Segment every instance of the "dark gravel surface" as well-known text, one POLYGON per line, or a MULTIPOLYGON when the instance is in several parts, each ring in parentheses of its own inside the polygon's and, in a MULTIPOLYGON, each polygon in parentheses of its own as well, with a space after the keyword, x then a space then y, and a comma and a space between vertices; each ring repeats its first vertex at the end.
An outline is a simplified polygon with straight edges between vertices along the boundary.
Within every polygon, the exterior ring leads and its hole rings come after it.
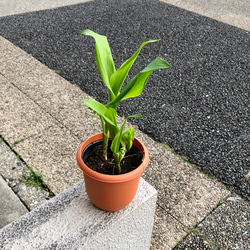
POLYGON ((122 103, 118 111, 122 115, 141 113, 143 118, 133 121, 143 131, 159 141, 167 144, 180 154, 186 156, 188 160, 201 166, 203 170, 216 177, 224 183, 234 187, 250 200, 250 184, 244 179, 244 175, 250 170, 250 133, 249 129, 250 87, 249 81, 250 36, 249 32, 222 23, 154 0, 121 0, 91 2, 62 8, 0 18, 0 34, 29 53, 52 69, 59 71, 61 75, 73 83, 80 85, 85 92, 97 99, 105 102, 107 96, 106 91, 103 87, 94 62, 94 40, 79 34, 82 29, 89 28, 108 37, 117 67, 125 60, 132 55, 141 43, 149 39, 161 38, 160 42, 148 45, 144 48, 139 59, 134 66, 132 73, 136 73, 150 61, 160 55, 172 65, 171 69, 159 71, 153 74, 144 92, 139 98, 122 103))

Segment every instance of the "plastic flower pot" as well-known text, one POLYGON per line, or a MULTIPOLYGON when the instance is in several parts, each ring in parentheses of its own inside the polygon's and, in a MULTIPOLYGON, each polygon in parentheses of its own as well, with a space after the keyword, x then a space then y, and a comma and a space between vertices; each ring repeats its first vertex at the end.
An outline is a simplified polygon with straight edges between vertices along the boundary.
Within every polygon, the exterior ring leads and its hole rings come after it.
POLYGON ((134 138, 133 145, 141 151, 143 155, 143 159, 141 164, 137 168, 130 172, 124 174, 116 175, 108 175, 99 173, 91 169, 84 163, 83 158, 84 151, 88 145, 97 141, 102 140, 102 133, 100 133, 90 137, 86 141, 82 143, 78 149, 76 154, 77 162, 79 166, 83 172, 85 183, 86 191, 92 203, 102 210, 110 212, 118 211, 122 209, 128 205, 133 199, 137 191, 141 175, 144 170, 147 166, 149 161, 149 155, 146 147, 138 139, 134 138))

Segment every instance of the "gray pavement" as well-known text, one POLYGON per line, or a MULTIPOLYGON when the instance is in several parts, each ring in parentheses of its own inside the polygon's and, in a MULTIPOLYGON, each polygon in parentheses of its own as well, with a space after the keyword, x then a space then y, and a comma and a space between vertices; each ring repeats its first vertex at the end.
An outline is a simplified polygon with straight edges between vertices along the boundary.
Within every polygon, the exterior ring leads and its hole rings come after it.
MULTIPOLYGON (((20 204, 21 208, 24 206, 29 210, 31 210, 47 201, 51 197, 50 193, 42 188, 38 188, 41 186, 35 181, 34 174, 30 170, 24 163, 10 148, 1 138, 0 141, 0 175, 5 181, 9 188, 10 189, 5 189, 5 198, 8 190, 11 197, 15 192, 16 201, 16 205, 20 204)), ((9 209, 10 210, 12 209, 10 208, 17 209, 10 204, 9 209)), ((1 201, 9 201, 9 199, 1 199, 1 201)), ((3 218, 6 217, 2 212, 3 218)), ((1 193, 0 197, 4 197, 1 193)))
POLYGON ((28 211, 21 201, 19 199, 12 190, 7 184, 4 179, 0 176, 0 198, 1 196, 0 203, 0 212, 1 210, 0 219, 0 229, 18 218, 28 212, 28 211))
POLYGON ((206 1, 204 0, 191 0, 187 1, 183 0, 162 0, 162 1, 187 10, 200 14, 231 25, 235 26, 242 29, 250 31, 250 20, 249 11, 250 5, 249 0, 242 0, 238 1, 230 0, 219 0, 221 1, 213 0, 206 1))
POLYGON ((226 200, 216 209, 208 216, 189 234, 185 240, 181 242, 175 249, 250 249, 250 230, 250 209, 249 202, 244 201, 241 197, 235 195, 230 197, 226 200))
MULTIPOLYGON (((171 249, 180 241, 176 249, 250 249, 249 233, 250 229, 249 220, 249 202, 225 189, 218 186, 218 182, 211 180, 206 176, 197 173, 194 166, 188 165, 181 167, 183 163, 178 161, 173 154, 164 152, 166 155, 165 159, 175 159, 166 165, 173 167, 173 172, 165 174, 163 168, 160 176, 155 175, 161 165, 154 154, 152 160, 156 167, 151 166, 151 170, 147 170, 144 177, 150 183, 159 191, 159 199, 152 241, 152 249, 171 249), (175 195, 179 196, 177 200, 175 195)), ((0 48, 5 56, 1 63, 0 69, 1 77, 1 95, 8 93, 10 98, 3 98, 3 115, 8 117, 8 111, 12 105, 11 113, 26 124, 21 125, 17 123, 10 125, 8 121, 2 120, 0 133, 10 145, 14 146, 16 151, 20 152, 26 162, 36 171, 44 162, 44 158, 50 164, 56 161, 48 154, 39 162, 32 148, 39 148, 42 152, 49 151, 47 142, 48 138, 64 134, 66 142, 75 148, 79 141, 71 138, 66 131, 57 132, 66 124, 76 134, 80 136, 82 142, 82 134, 87 136, 86 131, 77 131, 74 127, 75 122, 67 121, 68 118, 61 113, 61 109, 68 109, 73 103, 68 101, 78 96, 82 98, 83 93, 78 93, 61 80, 59 76, 54 77, 51 72, 47 75, 41 72, 46 69, 37 62, 39 68, 34 66, 25 68, 16 73, 21 65, 30 63, 33 59, 24 54, 8 44, 4 40, 0 40, 0 48), (36 122, 29 121, 28 115, 29 111, 32 118, 37 109, 30 111, 26 107, 37 106, 42 107, 41 116, 36 122), (63 102, 59 108, 60 113, 54 109, 55 102, 54 98, 60 98, 58 103, 63 102), (57 129, 51 129, 55 124, 53 118, 61 124, 57 129), (39 93, 33 83, 38 80, 39 93), (22 138, 28 138, 23 142, 13 144, 22 138), (51 90, 45 86, 45 82, 50 82, 51 90), (30 67, 34 70, 34 76, 30 75, 30 67), (21 109, 16 114, 17 104, 21 109), (57 88, 55 82, 60 82, 57 88), (43 102, 43 95, 47 95, 43 102), (18 132, 13 131, 14 126, 18 132), (19 112, 25 110, 23 114, 19 112), (35 126, 39 123, 39 127, 35 126)), ((70 174, 60 181, 53 172, 44 177, 45 181, 56 194, 77 181, 79 177, 75 177, 70 174), (66 185, 60 186, 62 182, 66 185)), ((17 198, 5 182, 1 179, 0 194, 1 200, 0 204, 7 205, 6 200, 12 201, 12 198, 1 199, 6 194, 10 197, 15 197, 15 202, 20 207, 22 212, 12 219, 16 218, 27 210, 22 210, 23 204, 17 198)), ((21 6, 16 5, 15 12, 10 13, 2 11, 1 15, 16 14, 34 10, 38 10, 27 3, 23 11, 21 6)), ((34 192, 32 196, 44 203, 48 197, 34 192)), ((0 221, 3 226, 11 221, 2 216, 2 208, 0 221)), ((154 142, 142 133, 142 138, 154 145, 154 142)), ((3 160, 10 153, 6 151, 1 156, 3 160)), ((27 208, 32 209, 32 201, 26 203, 27 208)), ((75 108, 81 109, 79 105, 74 102, 75 108)), ((46 5, 42 9, 48 9, 52 6, 46 5)), ((70 169, 66 169, 64 173, 70 173, 70 169)), ((10 9, 5 2, 5 9, 10 9)), ((67 145, 69 153, 72 148, 67 145)), ((177 6, 185 8, 189 9, 185 6, 177 6)), ((61 144, 58 140, 55 144, 61 144)), ((65 1, 65 6, 69 3, 65 1)), ((33 1, 31 5, 35 6, 33 1)), ((158 146, 154 146, 159 150, 158 146)))

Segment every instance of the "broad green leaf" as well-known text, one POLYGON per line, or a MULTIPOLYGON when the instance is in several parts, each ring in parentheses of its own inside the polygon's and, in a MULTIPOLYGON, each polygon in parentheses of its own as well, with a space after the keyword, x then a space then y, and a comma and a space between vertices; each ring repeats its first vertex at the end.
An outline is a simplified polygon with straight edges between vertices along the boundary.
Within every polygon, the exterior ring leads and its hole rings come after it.
POLYGON ((106 117, 112 121, 116 124, 117 117, 117 113, 115 109, 111 108, 109 108, 105 111, 104 116, 106 117))
POLYGON ((121 94, 122 100, 133 97, 135 97, 139 96, 142 92, 146 84, 148 79, 152 73, 153 72, 141 72, 128 83, 124 89, 121 94))
POLYGON ((158 57, 153 61, 143 70, 140 72, 151 72, 161 69, 163 69, 171 67, 171 65, 161 58, 159 57, 158 57))
POLYGON ((153 61, 145 68, 135 77, 125 86, 121 93, 122 99, 123 100, 128 98, 135 97, 139 96, 142 92, 147 81, 152 72, 157 70, 170 67, 170 65, 164 60, 159 57, 153 61))
POLYGON ((114 74, 115 70, 115 66, 113 60, 112 54, 106 37, 98 34, 90 30, 84 30, 80 32, 80 33, 84 35, 93 37, 94 38, 96 43, 95 46, 95 57, 97 66, 103 81, 108 88, 110 92, 111 96, 113 93, 112 89, 110 85, 110 79, 112 74, 114 74))
POLYGON ((117 114, 116 110, 112 108, 108 108, 105 113, 104 116, 105 121, 109 120, 108 119, 112 121, 114 123, 112 124, 108 122, 106 122, 106 126, 107 125, 111 135, 111 139, 112 137, 113 139, 119 130, 119 129, 117 125, 116 118, 117 120, 117 114), (113 125, 114 124, 116 125, 113 125))
POLYGON ((80 100, 82 101, 88 105, 88 107, 99 115, 104 115, 107 109, 104 105, 94 100, 91 100, 84 99, 80 100))
POLYGON ((103 117, 103 118, 106 122, 112 124, 110 125, 114 126, 117 124, 114 124, 112 120, 111 120, 107 117, 105 115, 106 110, 107 112, 107 108, 102 104, 96 101, 92 100, 90 100, 82 99, 82 101, 86 103, 90 109, 94 111, 97 114, 102 117, 103 117))
POLYGON ((112 140, 111 149, 113 153, 114 154, 118 154, 120 147, 120 131, 119 131, 112 140))
POLYGON ((122 100, 133 97, 135 97, 139 96, 142 92, 147 81, 152 72, 157 70, 166 68, 171 67, 167 62, 159 57, 158 57, 153 61, 145 68, 138 74, 132 79, 131 79, 123 89, 119 95, 112 101, 107 104, 106 107, 115 106, 122 100))
POLYGON ((128 60, 124 62, 118 70, 111 76, 110 80, 110 84, 114 94, 116 96, 118 95, 121 88, 127 75, 129 71, 139 54, 141 50, 146 44, 155 42, 160 40, 150 40, 148 41, 143 43, 136 52, 136 53, 131 56, 128 60))

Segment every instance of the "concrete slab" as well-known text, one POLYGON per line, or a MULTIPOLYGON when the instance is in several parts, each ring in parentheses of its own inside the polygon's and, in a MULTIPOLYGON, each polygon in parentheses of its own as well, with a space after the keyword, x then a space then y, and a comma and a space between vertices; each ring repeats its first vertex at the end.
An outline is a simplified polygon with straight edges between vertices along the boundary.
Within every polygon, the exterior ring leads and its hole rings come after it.
POLYGON ((7 139, 10 144, 14 144, 16 142, 37 134, 52 125, 52 119, 50 115, 49 115, 23 93, 18 89, 14 86, 2 75, 0 75, 0 83, 1 87, 0 92, 1 97, 0 104, 0 124, 1 122, 0 134, 7 139))
POLYGON ((37 173, 41 173, 43 181, 47 184, 50 189, 54 194, 58 194, 71 186, 76 183, 83 179, 82 171, 80 169, 77 165, 76 160, 76 153, 77 149, 80 145, 81 141, 71 134, 66 128, 59 124, 58 124, 51 127, 44 131, 40 134, 32 137, 14 146, 14 149, 21 154, 22 157, 29 166, 37 173))
POLYGON ((91 1, 89 0, 62 0, 64 1, 58 0, 51 0, 53 1, 47 0, 43 1, 35 0, 24 1, 22 2, 14 0, 4 0, 0 2, 0 16, 5 16, 23 13, 41 10, 55 8, 68 5, 71 5, 84 2, 91 1))
POLYGON ((101 126, 100 122, 93 123, 93 114, 89 111, 81 100, 82 99, 89 99, 89 96, 84 93, 79 87, 70 83, 51 70, 31 56, 27 56, 25 52, 2 37, 0 37, 0 53, 2 56, 0 59, 0 72, 14 84, 18 88, 21 90, 44 109, 48 111, 54 118, 63 124, 83 141, 89 137, 94 130, 97 133, 101 131, 101 126), (88 130, 92 126, 92 131, 88 130), (12 54, 14 50, 16 54, 12 54))
POLYGON ((155 220, 153 230, 151 245, 151 249, 172 249, 176 244, 178 242, 187 234, 188 230, 184 225, 179 222, 158 205, 156 211, 155 220))
POLYGON ((0 203, 0 212, 1 210, 0 217, 0 229, 17 219, 29 211, 26 208, 19 199, 14 193, 4 180, 0 174, 0 198, 1 196, 0 203))
POLYGON ((183 241, 179 242, 175 248, 174 248, 175 250, 192 249, 210 250, 214 250, 216 249, 212 242, 208 242, 208 240, 207 239, 203 239, 201 235, 194 231, 195 232, 190 233, 183 241))
POLYGON ((213 0, 205 1, 207 0, 191 0, 187 1, 183 0, 159 0, 169 4, 203 15, 217 20, 237 27, 243 29, 250 31, 250 15, 249 17, 250 9, 250 4, 248 0, 241 0, 237 1, 231 0, 223 0, 219 1, 213 0))
POLYGON ((89 109, 86 109, 86 105, 80 99, 90 99, 90 97, 81 91, 82 90, 74 85, 70 87, 72 88, 67 88, 67 90, 63 89, 60 91, 55 92, 48 95, 42 99, 40 99, 36 102, 40 105, 45 109, 56 119, 63 124, 82 141, 86 140, 89 137, 95 133, 102 131, 101 123, 98 119, 96 122, 93 121, 94 115, 89 109))
POLYGON ((200 234, 210 242, 212 242, 216 249, 250 249, 250 208, 249 203, 244 200, 239 196, 235 195, 235 196, 230 197, 221 205, 210 214, 202 223, 198 225, 198 230, 200 234))
POLYGON ((66 91, 70 88, 71 89, 72 85, 53 71, 48 70, 48 68, 43 64, 30 55, 29 56, 22 50, 4 38, 0 36, 0 54, 2 55, 0 58, 0 72, 14 85, 29 96, 32 96, 32 99, 36 101, 45 98, 49 95, 59 91, 66 91), (12 52, 15 51, 15 53, 12 52))
POLYGON ((19 159, 17 157, 14 152, 12 152, 10 148, 0 139, 0 175, 2 175, 8 185, 20 198, 27 208, 31 210, 47 201, 50 196, 49 192, 42 189, 38 187, 34 187, 34 185, 27 185, 23 180, 33 176, 31 172, 25 164, 19 159))
POLYGON ((10 249, 22 250, 23 249, 31 250, 36 249, 108 249, 148 249, 150 244, 150 238, 152 230, 157 193, 155 189, 142 179, 139 184, 138 191, 133 201, 126 207, 119 212, 111 213, 102 211, 93 205, 88 198, 84 185, 84 181, 80 182, 61 193, 46 203, 37 208, 1 230, 0 231, 0 248, 5 250, 10 249))

